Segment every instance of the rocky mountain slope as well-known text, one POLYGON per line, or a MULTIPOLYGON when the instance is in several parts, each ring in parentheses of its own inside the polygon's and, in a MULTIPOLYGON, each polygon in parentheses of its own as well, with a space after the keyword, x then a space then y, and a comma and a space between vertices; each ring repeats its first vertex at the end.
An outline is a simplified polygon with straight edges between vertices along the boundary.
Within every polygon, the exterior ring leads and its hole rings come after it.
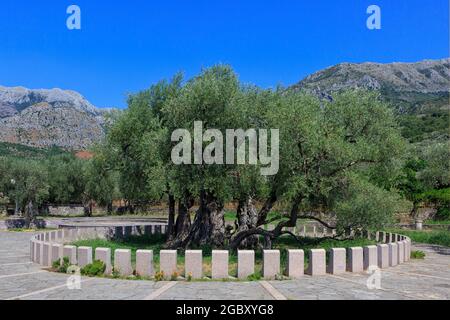
POLYGON ((312 74, 293 86, 292 89, 311 92, 321 97, 330 98, 331 93, 348 89, 361 88, 371 90, 378 90, 386 99, 394 104, 402 111, 407 112, 425 106, 429 103, 440 102, 448 107, 448 95, 450 87, 450 59, 443 59, 439 60, 427 60, 415 63, 392 63, 388 64, 372 63, 363 63, 359 64, 347 63, 339 64, 312 74))
POLYGON ((5 142, 35 147, 48 147, 55 146, 75 150, 82 150, 100 140, 104 134, 103 126, 106 110, 96 108, 77 92, 58 89, 44 90, 32 90, 21 87, 8 88, 0 86, 0 141, 5 142))

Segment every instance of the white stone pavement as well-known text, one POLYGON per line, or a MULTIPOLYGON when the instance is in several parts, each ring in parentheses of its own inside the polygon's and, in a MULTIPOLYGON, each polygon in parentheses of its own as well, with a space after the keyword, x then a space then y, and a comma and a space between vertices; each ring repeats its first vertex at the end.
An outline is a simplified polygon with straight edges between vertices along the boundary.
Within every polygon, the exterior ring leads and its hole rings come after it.
POLYGON ((68 275, 53 273, 43 270, 37 265, 29 262, 29 240, 32 233, 0 232, 0 299, 50 299, 54 300, 124 299, 142 300, 147 299, 207 299, 232 300, 301 299, 450 299, 450 248, 416 244, 413 249, 419 249, 426 252, 426 258, 422 260, 411 260, 403 264, 381 271, 381 289, 368 290, 366 283, 369 276, 366 272, 355 274, 345 273, 312 277, 305 275, 296 280, 282 281, 238 282, 162 282, 104 279, 82 277, 81 290, 69 290, 66 285, 68 275))

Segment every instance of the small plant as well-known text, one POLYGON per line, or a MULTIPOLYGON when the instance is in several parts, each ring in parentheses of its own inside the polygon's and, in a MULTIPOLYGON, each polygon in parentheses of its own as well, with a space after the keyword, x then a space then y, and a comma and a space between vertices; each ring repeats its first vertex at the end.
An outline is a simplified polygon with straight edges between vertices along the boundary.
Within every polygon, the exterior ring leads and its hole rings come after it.
POLYGON ((422 251, 416 250, 418 251, 411 251, 411 258, 414 259, 424 259, 425 257, 425 253, 422 251))
POLYGON ((260 278, 262 278, 260 273, 254 273, 250 275, 247 278, 248 281, 257 281, 262 279, 260 278))
POLYGON ((176 281, 178 279, 179 275, 179 273, 175 271, 175 272, 172 273, 170 280, 172 281, 176 281))
POLYGON ((119 271, 114 268, 112 270, 112 277, 115 278, 119 278, 120 276, 120 275, 119 271))
POLYGON ((67 269, 69 268, 70 264, 69 258, 67 257, 63 257, 62 260, 55 260, 52 264, 52 269, 57 272, 62 273, 67 273, 67 269))
POLYGON ((54 261, 53 261, 52 265, 52 269, 57 270, 60 268, 61 264, 61 260, 59 259, 54 261))
POLYGON ((186 279, 188 282, 192 281, 192 274, 190 271, 187 275, 186 279))
POLYGON ((83 275, 92 276, 96 276, 103 275, 105 271, 106 267, 106 266, 103 262, 99 260, 95 260, 92 264, 89 264, 85 266, 81 269, 81 274, 83 275))
POLYGON ((160 281, 164 280, 165 276, 163 271, 158 271, 160 272, 156 272, 154 277, 155 279, 155 281, 160 281))
POLYGON ((275 280, 280 281, 285 280, 285 277, 281 274, 276 274, 275 276, 275 280))

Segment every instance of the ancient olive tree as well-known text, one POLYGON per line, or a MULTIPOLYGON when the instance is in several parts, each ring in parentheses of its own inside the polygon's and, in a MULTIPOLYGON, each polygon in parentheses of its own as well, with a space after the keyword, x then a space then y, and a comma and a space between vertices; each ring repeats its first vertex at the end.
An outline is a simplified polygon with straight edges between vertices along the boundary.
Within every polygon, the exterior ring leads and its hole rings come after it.
POLYGON ((179 248, 206 245, 217 247, 256 247, 262 237, 266 246, 270 246, 273 240, 288 232, 285 227, 294 227, 298 218, 311 218, 338 230, 339 235, 357 229, 381 227, 390 221, 397 199, 393 189, 404 149, 404 144, 390 109, 372 93, 357 91, 336 95, 332 101, 323 101, 310 95, 278 89, 266 90, 242 85, 230 67, 220 65, 202 71, 199 75, 184 83, 179 75, 170 82, 161 82, 147 90, 129 97, 129 108, 118 116, 108 132, 105 148, 110 153, 111 169, 118 171, 120 192, 133 205, 163 199, 169 201, 169 235, 166 247, 179 248), (264 148, 267 155, 279 150, 279 161, 273 175, 260 174, 268 167, 264 157, 252 158, 251 137, 265 135, 270 144, 257 144, 258 153, 264 148), (225 227, 224 205, 231 201, 237 204, 235 226, 225 227), (271 222, 269 216, 275 205, 286 208, 273 231, 264 230, 263 225, 271 222), (229 129, 240 129, 245 136, 239 140, 235 131, 228 137, 229 129), (234 152, 229 156, 227 148, 230 142, 234 152), (239 162, 238 154, 245 155, 244 162, 239 162))

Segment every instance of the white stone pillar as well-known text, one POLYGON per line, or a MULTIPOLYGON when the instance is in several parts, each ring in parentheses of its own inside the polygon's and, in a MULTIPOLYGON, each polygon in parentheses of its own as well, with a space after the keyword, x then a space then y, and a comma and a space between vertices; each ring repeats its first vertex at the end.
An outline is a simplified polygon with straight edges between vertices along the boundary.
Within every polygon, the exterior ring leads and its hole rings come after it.
POLYGON ((104 274, 111 274, 112 270, 111 257, 111 249, 109 248, 96 248, 95 251, 95 260, 97 260, 102 261, 105 265, 106 266, 104 274))
POLYGON ((311 249, 309 252, 309 263, 307 271, 307 274, 314 276, 325 275, 326 273, 326 251, 323 249, 311 249))
POLYGON ((241 279, 247 279, 247 277, 253 274, 254 274, 255 262, 255 252, 252 250, 238 250, 238 278, 241 279))
POLYGON ((202 251, 200 250, 186 250, 185 253, 185 277, 186 279, 189 275, 194 279, 199 279, 203 278, 203 268, 202 251))
POLYGON ((213 279, 228 279, 229 277, 228 264, 228 258, 229 254, 227 250, 213 250, 212 253, 212 274, 211 274, 213 279))
POLYGON ((153 258, 153 250, 137 250, 136 253, 136 274, 143 277, 151 277, 154 275, 153 258))
POLYGON ((69 263, 72 265, 76 265, 77 263, 77 247, 72 245, 67 245, 63 247, 63 258, 66 257, 69 259, 69 263))
POLYGON ((133 270, 131 264, 131 250, 127 249, 116 249, 114 253, 114 270, 118 272, 121 276, 128 276, 133 274, 133 270))
POLYGON ((365 246, 363 250, 364 260, 364 269, 366 270, 371 266, 378 266, 378 251, 377 246, 373 245, 369 246, 365 246))
POLYGON ((92 264, 92 247, 88 247, 82 246, 80 247, 78 247, 78 266, 82 268, 83 267, 89 264, 92 264))
POLYGON ((348 249, 349 257, 348 261, 347 270, 354 273, 361 272, 363 271, 363 248, 361 247, 353 247, 348 249))
POLYGON ((295 279, 302 277, 304 274, 304 251, 300 249, 289 249, 287 250, 288 254, 287 273, 288 277, 295 279))
POLYGON ((175 250, 161 250, 160 253, 160 271, 163 272, 166 278, 169 278, 176 273, 177 273, 177 251, 175 250))
POLYGON ((346 269, 346 249, 344 248, 332 248, 330 251, 330 258, 327 270, 328 273, 333 274, 340 274, 345 273, 346 269))
POLYGON ((398 263, 398 245, 395 243, 389 243, 389 266, 396 266, 398 263))

